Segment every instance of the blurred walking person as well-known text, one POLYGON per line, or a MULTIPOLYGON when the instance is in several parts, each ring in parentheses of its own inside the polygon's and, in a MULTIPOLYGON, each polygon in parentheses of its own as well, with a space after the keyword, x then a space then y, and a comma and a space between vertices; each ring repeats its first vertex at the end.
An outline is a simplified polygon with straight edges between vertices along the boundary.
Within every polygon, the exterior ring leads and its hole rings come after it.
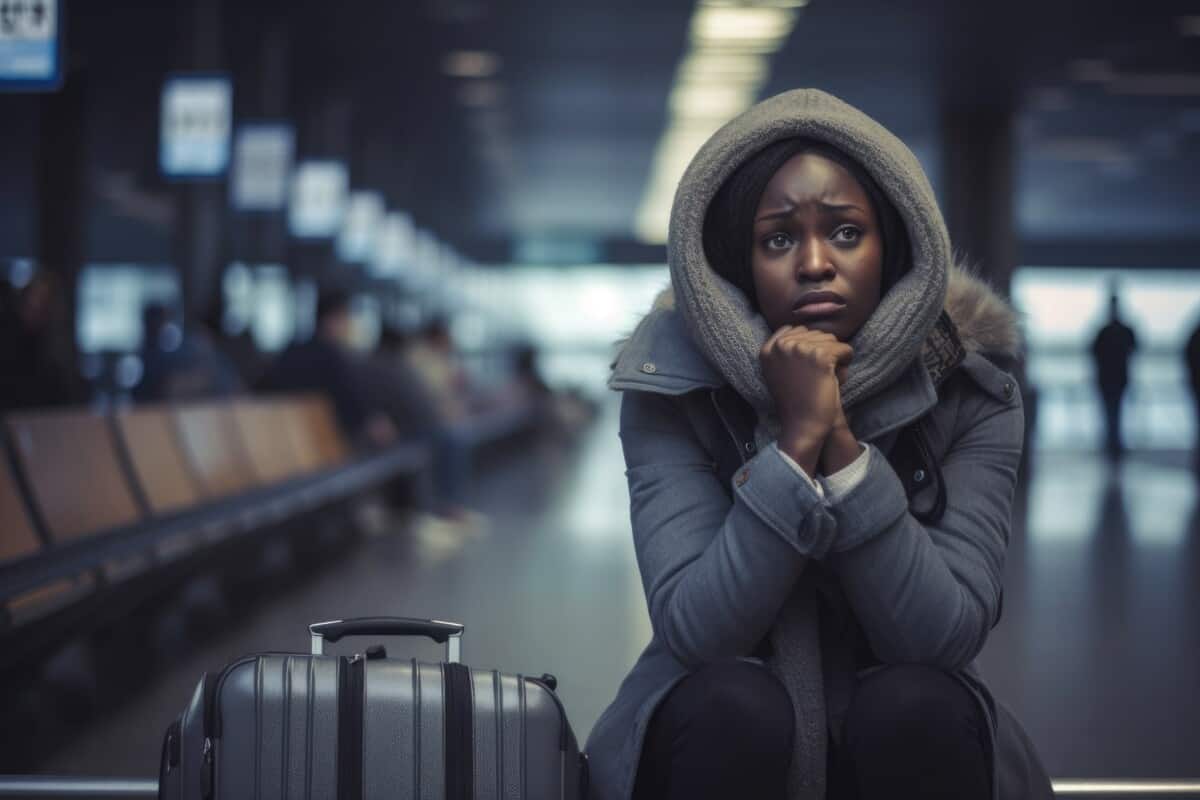
POLYGON ((1121 404, 1128 382, 1129 361, 1137 348, 1137 340, 1134 331, 1120 320, 1119 302, 1116 284, 1112 283, 1110 290, 1110 319, 1100 330, 1093 341, 1091 350, 1095 364, 1095 373, 1097 384, 1104 406, 1106 431, 1105 450, 1108 458, 1118 460, 1125 450, 1121 435, 1121 404))
POLYGON ((1187 342, 1185 350, 1185 357, 1190 387, 1192 392, 1197 422, 1196 428, 1197 436, 1193 449, 1193 465, 1196 472, 1200 476, 1200 320, 1198 320, 1187 342))

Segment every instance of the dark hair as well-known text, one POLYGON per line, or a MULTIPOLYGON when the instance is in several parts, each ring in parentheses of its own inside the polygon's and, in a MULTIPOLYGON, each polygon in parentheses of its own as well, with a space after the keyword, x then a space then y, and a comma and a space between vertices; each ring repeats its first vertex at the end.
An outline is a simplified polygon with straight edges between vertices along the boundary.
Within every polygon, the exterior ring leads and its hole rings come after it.
POLYGON ((778 170, 795 155, 810 153, 824 157, 844 167, 865 190, 879 223, 883 246, 881 298, 911 266, 910 244, 903 222, 895 208, 873 179, 859 163, 832 145, 803 137, 793 137, 772 143, 744 162, 721 186, 710 203, 706 212, 702 235, 705 254, 713 269, 740 289, 748 298, 753 308, 758 309, 752 274, 752 257, 754 216, 765 188, 778 170))
POLYGON ((352 298, 349 293, 338 289, 320 291, 317 302, 315 318, 318 325, 322 323, 329 317, 336 314, 348 312, 351 308, 352 298))

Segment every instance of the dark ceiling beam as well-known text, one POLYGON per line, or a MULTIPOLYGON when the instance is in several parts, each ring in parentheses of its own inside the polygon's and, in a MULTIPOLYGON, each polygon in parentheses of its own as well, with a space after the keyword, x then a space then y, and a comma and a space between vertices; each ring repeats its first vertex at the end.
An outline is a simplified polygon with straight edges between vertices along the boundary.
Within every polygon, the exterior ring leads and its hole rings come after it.
POLYGON ((1106 241, 1092 237, 1075 239, 1047 240, 1028 240, 1021 242, 1019 264, 1027 266, 1097 268, 1124 268, 1143 269, 1162 268, 1200 270, 1200 238, 1189 239, 1137 241, 1130 240, 1106 241))

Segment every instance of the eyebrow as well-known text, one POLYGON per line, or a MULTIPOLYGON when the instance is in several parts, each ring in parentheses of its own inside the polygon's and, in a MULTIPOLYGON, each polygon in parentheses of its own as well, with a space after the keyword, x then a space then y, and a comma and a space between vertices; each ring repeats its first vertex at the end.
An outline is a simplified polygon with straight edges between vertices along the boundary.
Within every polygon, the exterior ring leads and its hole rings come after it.
MULTIPOLYGON (((827 211, 839 211, 854 210, 865 214, 866 212, 861 208, 852 204, 832 204, 818 201, 817 205, 827 211)), ((796 210, 794 205, 780 211, 767 214, 757 218, 754 222, 758 222, 790 216, 796 210)))

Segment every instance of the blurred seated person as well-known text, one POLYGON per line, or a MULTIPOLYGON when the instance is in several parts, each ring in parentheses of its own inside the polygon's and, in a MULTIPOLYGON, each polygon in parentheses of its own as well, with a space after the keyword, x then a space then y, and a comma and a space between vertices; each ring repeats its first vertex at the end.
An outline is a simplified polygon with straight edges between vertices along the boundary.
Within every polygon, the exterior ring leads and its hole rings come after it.
POLYGON ((471 474, 471 458, 474 442, 470 427, 472 414, 477 410, 471 386, 454 344, 447 319, 435 316, 406 346, 401 345, 399 359, 422 388, 432 410, 430 440, 434 446, 434 488, 437 514, 471 526, 478 522, 478 515, 466 506, 471 474))
POLYGON ((86 390, 73 365, 70 325, 67 321, 58 283, 50 273, 38 272, 24 286, 18 287, 6 281, 0 281, 0 410, 12 410, 81 402, 86 399, 86 390))
POLYGON ((317 305, 315 335, 307 341, 291 344, 265 371, 256 388, 262 392, 285 393, 321 392, 331 399, 341 428, 354 443, 369 446, 383 446, 394 441, 397 434, 395 426, 383 408, 373 397, 368 364, 354 350, 354 319, 350 294, 339 291, 321 292, 317 305))
POLYGON ((546 403, 552 399, 552 391, 540 373, 537 363, 538 352, 535 346, 531 344, 524 344, 517 349, 514 361, 514 383, 524 400, 539 405, 546 403))
POLYGON ((185 328, 166 305, 152 302, 144 307, 142 315, 143 340, 140 354, 144 373, 132 393, 136 402, 170 402, 229 396, 240 392, 244 387, 233 365, 216 347, 210 335, 199 326, 185 328))
POLYGON ((470 415, 472 405, 470 385, 466 373, 461 364, 446 320, 440 316, 431 320, 405 349, 404 359, 421 381, 429 395, 434 398, 440 419, 445 424, 462 421, 470 415))
POLYGON ((371 397, 391 419, 400 437, 408 439, 431 439, 442 424, 438 398, 431 392, 424 379, 407 360, 406 355, 411 342, 407 336, 386 326, 381 332, 376 350, 369 358, 368 380, 371 397))
POLYGON ((266 363, 266 359, 258 347, 247 321, 239 319, 231 313, 225 290, 219 289, 215 294, 205 319, 205 327, 212 338, 214 346, 228 361, 235 370, 242 383, 247 386, 256 385, 263 373, 266 363))

